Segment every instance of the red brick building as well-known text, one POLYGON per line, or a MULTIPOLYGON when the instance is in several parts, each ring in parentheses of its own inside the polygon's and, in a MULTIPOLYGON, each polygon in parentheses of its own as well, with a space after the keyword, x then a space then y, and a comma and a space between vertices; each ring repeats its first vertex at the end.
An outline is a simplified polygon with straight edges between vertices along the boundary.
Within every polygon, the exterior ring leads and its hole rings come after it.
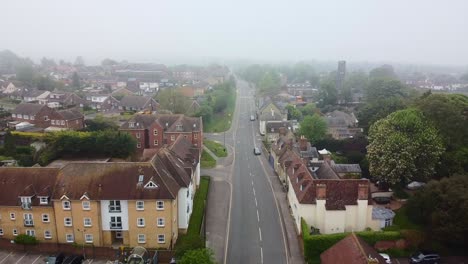
POLYGON ((54 127, 66 129, 80 129, 84 128, 84 117, 81 112, 75 109, 71 109, 58 111, 45 105, 37 104, 26 103, 22 103, 17 106, 12 112, 12 118, 16 121, 23 122, 27 122, 37 127, 42 128, 54 127))
POLYGON ((166 145, 172 145, 180 134, 194 145, 200 149, 203 144, 203 132, 202 117, 190 117, 180 114, 159 114, 155 115, 147 114, 136 114, 121 126, 119 130, 130 133, 137 141, 137 150, 142 153, 144 149, 157 149, 166 145))

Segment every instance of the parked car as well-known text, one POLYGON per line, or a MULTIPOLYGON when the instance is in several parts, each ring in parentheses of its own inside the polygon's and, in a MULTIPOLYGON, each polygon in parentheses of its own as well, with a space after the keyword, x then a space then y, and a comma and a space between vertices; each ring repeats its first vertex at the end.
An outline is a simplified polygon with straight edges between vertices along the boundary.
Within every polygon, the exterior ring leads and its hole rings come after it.
POLYGON ((253 151, 255 155, 261 155, 261 152, 259 148, 258 147, 254 147, 254 151, 253 151))
POLYGON ((48 256, 44 261, 47 264, 62 264, 63 261, 65 256, 64 255, 63 253, 56 253, 58 254, 48 256))
POLYGON ((66 257, 63 262, 63 264, 79 264, 83 263, 84 259, 84 256, 82 255, 72 255, 67 257, 66 257))
POLYGON ((436 253, 428 251, 421 251, 411 255, 411 256, 409 260, 410 263, 417 263, 432 264, 436 264, 440 263, 440 256, 436 253))
POLYGON ((410 183, 405 187, 410 190, 415 190, 420 188, 424 186, 425 184, 426 183, 414 181, 410 183))
POLYGON ((392 264, 392 263, 391 259, 389 255, 384 253, 380 253, 380 256, 384 258, 385 259, 385 263, 388 264, 392 264))
POLYGON ((255 121, 255 116, 253 115, 250 116, 250 121, 255 121))
POLYGON ((391 202, 391 198, 389 197, 374 197, 373 200, 378 204, 387 204, 391 202))

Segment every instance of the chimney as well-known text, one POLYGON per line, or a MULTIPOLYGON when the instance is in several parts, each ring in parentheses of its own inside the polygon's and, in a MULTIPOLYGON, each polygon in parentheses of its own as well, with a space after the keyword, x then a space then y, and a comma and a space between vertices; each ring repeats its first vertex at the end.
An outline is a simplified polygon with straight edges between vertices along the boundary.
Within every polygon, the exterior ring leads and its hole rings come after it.
POLYGON ((316 199, 321 200, 327 199, 326 198, 326 184, 317 184, 316 187, 316 199))
POLYGON ((358 187, 358 200, 368 200, 368 194, 369 186, 366 184, 359 184, 358 187))
POLYGON ((307 145, 308 142, 306 138, 302 135, 301 136, 299 140, 299 146, 301 151, 307 151, 307 147, 308 143, 307 145))

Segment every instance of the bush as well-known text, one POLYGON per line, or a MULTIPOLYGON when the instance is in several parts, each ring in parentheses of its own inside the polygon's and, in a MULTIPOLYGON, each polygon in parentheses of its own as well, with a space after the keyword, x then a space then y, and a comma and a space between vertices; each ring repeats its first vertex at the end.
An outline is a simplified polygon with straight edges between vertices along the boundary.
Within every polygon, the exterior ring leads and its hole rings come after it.
POLYGON ((33 236, 28 235, 24 234, 20 234, 14 238, 14 242, 17 244, 28 245, 34 245, 38 243, 38 240, 33 236))

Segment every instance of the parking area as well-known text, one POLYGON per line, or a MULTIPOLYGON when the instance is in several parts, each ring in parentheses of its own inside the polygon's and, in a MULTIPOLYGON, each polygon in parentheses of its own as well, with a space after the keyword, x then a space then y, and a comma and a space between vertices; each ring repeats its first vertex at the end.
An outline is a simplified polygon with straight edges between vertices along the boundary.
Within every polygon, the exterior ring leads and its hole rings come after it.
MULTIPOLYGON (((0 251, 0 264, 43 264, 46 262, 44 261, 47 256, 47 254, 42 255, 40 254, 25 253, 21 252, 7 251, 0 251)), ((111 263, 105 260, 87 259, 82 263, 89 264, 104 264, 111 263)))

